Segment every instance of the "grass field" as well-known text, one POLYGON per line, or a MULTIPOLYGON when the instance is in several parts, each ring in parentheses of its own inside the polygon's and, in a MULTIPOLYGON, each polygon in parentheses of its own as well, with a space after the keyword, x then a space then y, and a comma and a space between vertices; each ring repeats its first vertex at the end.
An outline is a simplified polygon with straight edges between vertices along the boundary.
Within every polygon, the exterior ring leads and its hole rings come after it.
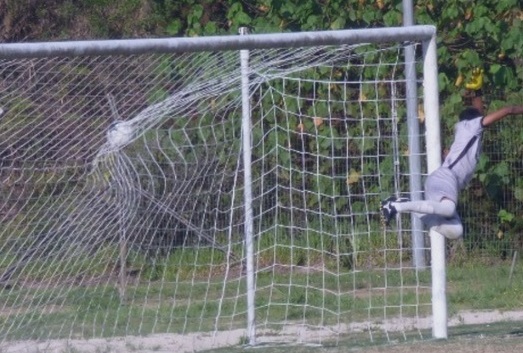
MULTIPOLYGON (((255 347, 246 346, 239 343, 234 344, 230 340, 236 340, 237 336, 222 332, 216 336, 203 334, 182 336, 170 334, 107 339, 75 340, 59 340, 22 342, 0 349, 1 353, 113 353, 136 352, 144 353, 167 352, 186 353, 190 352, 223 353, 257 352, 262 353, 325 353, 354 352, 377 353, 401 353, 405 352, 444 353, 450 352, 471 353, 511 353, 523 351, 523 320, 517 321, 503 321, 484 324, 450 326, 448 339, 443 340, 425 339, 419 339, 420 332, 406 333, 405 339, 392 341, 384 340, 369 341, 365 335, 353 335, 349 339, 341 337, 336 343, 320 345, 259 344, 255 347), (207 349, 220 341, 224 342, 228 340, 229 344, 221 348, 207 349)), ((426 337, 430 337, 430 330, 421 333, 426 337)), ((523 312, 517 312, 515 316, 523 318, 523 312)), ((490 318, 495 320, 495 314, 490 318)))
MULTIPOLYGON (((316 313, 323 313, 321 325, 327 325, 369 322, 368 329, 355 332, 340 333, 335 342, 313 347, 292 345, 292 352, 329 352, 359 350, 373 352, 425 351, 430 352, 458 351, 465 352, 477 342, 485 342, 470 352, 488 352, 491 340, 496 347, 507 347, 511 352, 521 350, 523 312, 509 323, 503 314, 509 312, 519 313, 523 306, 523 263, 519 260, 512 272, 510 259, 488 258, 469 253, 449 262, 447 269, 447 289, 449 316, 452 320, 448 341, 432 341, 430 329, 430 271, 415 272, 411 269, 390 268, 387 272, 377 269, 339 274, 331 278, 322 273, 306 273, 283 271, 257 274, 258 290, 256 300, 258 320, 263 320, 267 314, 274 323, 285 322, 290 325, 305 319, 311 324, 319 323, 316 313), (424 318, 424 325, 401 325, 383 329, 383 319, 397 317, 399 310, 404 320, 424 318), (468 320, 462 315, 481 311, 483 316, 477 320, 468 320), (371 296, 377 315, 371 317, 368 307, 371 296), (303 288, 308 288, 307 313, 304 309, 303 288), (289 304, 284 313, 283 306, 271 306, 271 300, 289 304), (292 281, 295 287, 282 287, 292 281), (418 327, 417 331, 409 332, 410 327, 418 327)), ((182 276, 171 279, 164 274, 157 277, 151 275, 128 285, 128 300, 122 304, 114 281, 76 284, 66 288, 58 282, 33 281, 0 292, 0 352, 80 352, 172 351, 176 352, 199 351, 214 347, 230 346, 225 351, 244 350, 246 318, 245 313, 245 300, 238 299, 236 293, 243 293, 245 284, 240 277, 234 278, 230 285, 223 287, 223 279, 186 281, 182 276), (205 332, 214 332, 218 310, 223 318, 218 333, 222 338, 213 344, 198 344, 210 338, 205 332), (172 342, 185 343, 176 347, 172 342), (222 295, 225 299, 216 305, 222 295)), ((287 351, 289 346, 261 346, 256 347, 256 352, 273 353, 287 351)))
MULTIPOLYGON (((68 292, 55 301, 56 305, 33 306, 39 302, 52 302, 45 297, 57 292, 28 287, 6 292, 0 292, 0 301, 4 305, 0 315, 1 327, 11 327, 10 332, 0 332, 1 339, 0 352, 38 352, 47 353, 117 352, 200 351, 213 347, 212 340, 208 345, 202 343, 213 337, 201 332, 212 331, 214 317, 212 304, 203 310, 201 306, 181 306, 175 312, 165 299, 172 295, 173 286, 153 282, 131 285, 132 300, 124 305, 119 301, 116 289, 110 286, 82 287, 68 292), (41 312, 26 310, 18 304, 16 320, 20 321, 18 330, 12 316, 6 315, 10 301, 17 298, 28 298, 24 302, 27 308, 35 308, 41 312), (197 318, 195 326, 186 320, 184 332, 179 331, 177 321, 190 317, 197 318), (22 350, 12 350, 21 346, 22 350)), ((511 262, 477 257, 476 261, 456 259, 449 264, 447 273, 449 316, 452 320, 448 340, 432 341, 429 326, 412 332, 405 331, 382 333, 377 328, 371 337, 369 332, 339 334, 335 343, 327 343, 321 346, 308 346, 292 345, 292 352, 349 352, 354 351, 377 352, 450 352, 455 350, 461 352, 523 352, 523 312, 519 312, 523 307, 523 262, 517 262, 511 278, 511 262), (462 313, 472 313, 481 312, 483 316, 477 320, 466 319, 462 313), (509 321, 503 314, 509 312, 520 313, 509 321)), ((250 348, 243 347, 245 318, 238 317, 231 333, 219 332, 225 338, 228 348, 210 352, 240 352, 250 348)), ((289 345, 269 346, 262 344, 255 348, 256 352, 275 353, 289 351, 289 345)), ((186 290, 195 295, 201 289, 193 285, 186 288, 179 284, 177 288, 179 294, 186 290)), ((380 279, 369 273, 365 278, 378 286, 380 279)), ((366 303, 348 302, 354 311, 365 310, 356 306, 366 303)), ((222 306, 222 315, 229 315, 230 306, 222 306)), ((260 295, 256 303, 263 304, 264 296, 260 295)), ((269 284, 260 276, 260 286, 269 284)), ((320 298, 325 306, 330 304, 324 298, 320 298)), ((430 302, 430 291, 422 295, 427 295, 430 302)), ((223 346, 223 342, 219 343, 213 346, 223 346)), ((393 275, 388 281, 396 280, 393 275)), ((423 281, 430 281, 428 276, 423 281)))
MULTIPOLYGON (((340 340, 336 346, 329 347, 283 346, 259 347, 252 350, 260 353, 286 353, 290 351, 294 353, 325 353, 346 352, 385 353, 400 353, 409 352, 416 353, 420 352, 429 353, 448 353, 452 352, 467 353, 508 353, 523 352, 523 322, 500 322, 494 324, 472 325, 466 325, 450 328, 448 340, 417 340, 413 339, 403 342, 377 342, 371 344, 367 341, 352 340, 348 341, 340 340)), ((246 347, 235 347, 231 348, 207 350, 206 353, 238 353, 247 351, 246 347)))

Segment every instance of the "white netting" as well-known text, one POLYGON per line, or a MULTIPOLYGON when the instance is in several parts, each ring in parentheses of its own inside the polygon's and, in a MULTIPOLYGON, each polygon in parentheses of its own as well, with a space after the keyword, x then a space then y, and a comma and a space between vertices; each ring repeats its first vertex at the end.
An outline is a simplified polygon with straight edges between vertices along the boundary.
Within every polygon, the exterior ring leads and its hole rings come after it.
MULTIPOLYGON (((241 73, 237 51, 207 53, 2 60, 0 64, 0 103, 4 111, 0 121, 1 194, 0 215, 0 347, 29 347, 34 340, 85 339, 225 331, 246 328, 246 295, 244 238, 243 169, 241 152, 241 73)), ((372 340, 379 335, 404 337, 410 328, 419 328, 430 307, 428 274, 411 268, 410 233, 385 233, 380 229, 377 209, 384 190, 407 189, 407 129, 405 123, 405 66, 402 46, 382 47, 362 45, 250 51, 250 86, 252 110, 252 179, 255 240, 256 302, 257 329, 264 335, 292 333, 286 340, 316 343, 364 330, 372 340)))

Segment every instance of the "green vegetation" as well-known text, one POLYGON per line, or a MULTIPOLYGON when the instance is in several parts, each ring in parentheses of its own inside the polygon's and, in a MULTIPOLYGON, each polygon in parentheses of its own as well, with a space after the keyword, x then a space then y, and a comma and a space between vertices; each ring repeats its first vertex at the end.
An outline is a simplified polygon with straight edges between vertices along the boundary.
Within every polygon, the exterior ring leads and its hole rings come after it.
MULTIPOLYGON (((120 301, 117 289, 111 281, 99 282, 94 285, 84 284, 66 291, 60 286, 50 283, 34 284, 30 287, 17 286, 8 291, 0 291, 0 299, 3 305, 0 321, 2 327, 10 328, 1 335, 9 340, 22 339, 81 337, 85 338, 130 335, 146 335, 150 333, 208 331, 213 329, 218 310, 223 321, 218 323, 218 327, 224 329, 245 327, 246 300, 236 295, 244 292, 244 283, 239 277, 224 284, 222 273, 206 278, 203 271, 186 280, 181 276, 171 282, 168 273, 162 281, 151 280, 144 274, 141 280, 130 283, 128 289, 128 299, 124 304, 120 301), (71 327, 63 328, 64 322, 70 323, 71 327)), ((281 271, 263 271, 258 273, 256 302, 258 318, 270 317, 271 322, 305 320, 311 324, 335 325, 340 322, 364 322, 373 316, 368 310, 377 310, 378 317, 402 315, 406 317, 430 315, 430 273, 398 268, 397 270, 363 270, 355 272, 344 272, 339 276, 319 272, 306 274, 297 270, 281 271)), ((496 262, 490 266, 466 265, 450 265, 448 269, 449 314, 453 315, 462 310, 482 310, 494 307, 503 310, 519 309, 523 301, 523 282, 519 280, 523 272, 523 263, 519 262, 514 272, 517 279, 509 284, 510 262, 496 262)), ((183 264, 176 258, 174 268, 182 268, 183 264)))

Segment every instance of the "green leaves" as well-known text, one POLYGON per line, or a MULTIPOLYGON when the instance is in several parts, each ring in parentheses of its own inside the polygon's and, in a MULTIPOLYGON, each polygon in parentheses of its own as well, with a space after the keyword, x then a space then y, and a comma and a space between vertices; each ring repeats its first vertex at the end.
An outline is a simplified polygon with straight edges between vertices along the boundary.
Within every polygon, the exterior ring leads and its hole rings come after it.
POLYGON ((506 66, 498 64, 494 64, 489 68, 489 72, 491 75, 492 83, 498 86, 504 86, 510 89, 516 88, 517 83, 517 79, 514 75, 514 70, 506 66))
POLYGON ((230 27, 236 29, 240 27, 250 25, 252 20, 250 16, 243 10, 243 6, 241 2, 234 2, 230 7, 227 13, 227 18, 229 22, 230 27))

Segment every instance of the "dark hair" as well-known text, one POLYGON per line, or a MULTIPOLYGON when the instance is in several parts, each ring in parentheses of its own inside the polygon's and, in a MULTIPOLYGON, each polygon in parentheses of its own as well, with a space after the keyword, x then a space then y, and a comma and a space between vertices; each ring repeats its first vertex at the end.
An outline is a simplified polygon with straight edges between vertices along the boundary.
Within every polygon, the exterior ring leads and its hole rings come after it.
POLYGON ((459 118, 460 121, 465 120, 471 120, 482 116, 482 113, 477 109, 472 107, 468 107, 470 108, 467 108, 460 113, 459 118))

